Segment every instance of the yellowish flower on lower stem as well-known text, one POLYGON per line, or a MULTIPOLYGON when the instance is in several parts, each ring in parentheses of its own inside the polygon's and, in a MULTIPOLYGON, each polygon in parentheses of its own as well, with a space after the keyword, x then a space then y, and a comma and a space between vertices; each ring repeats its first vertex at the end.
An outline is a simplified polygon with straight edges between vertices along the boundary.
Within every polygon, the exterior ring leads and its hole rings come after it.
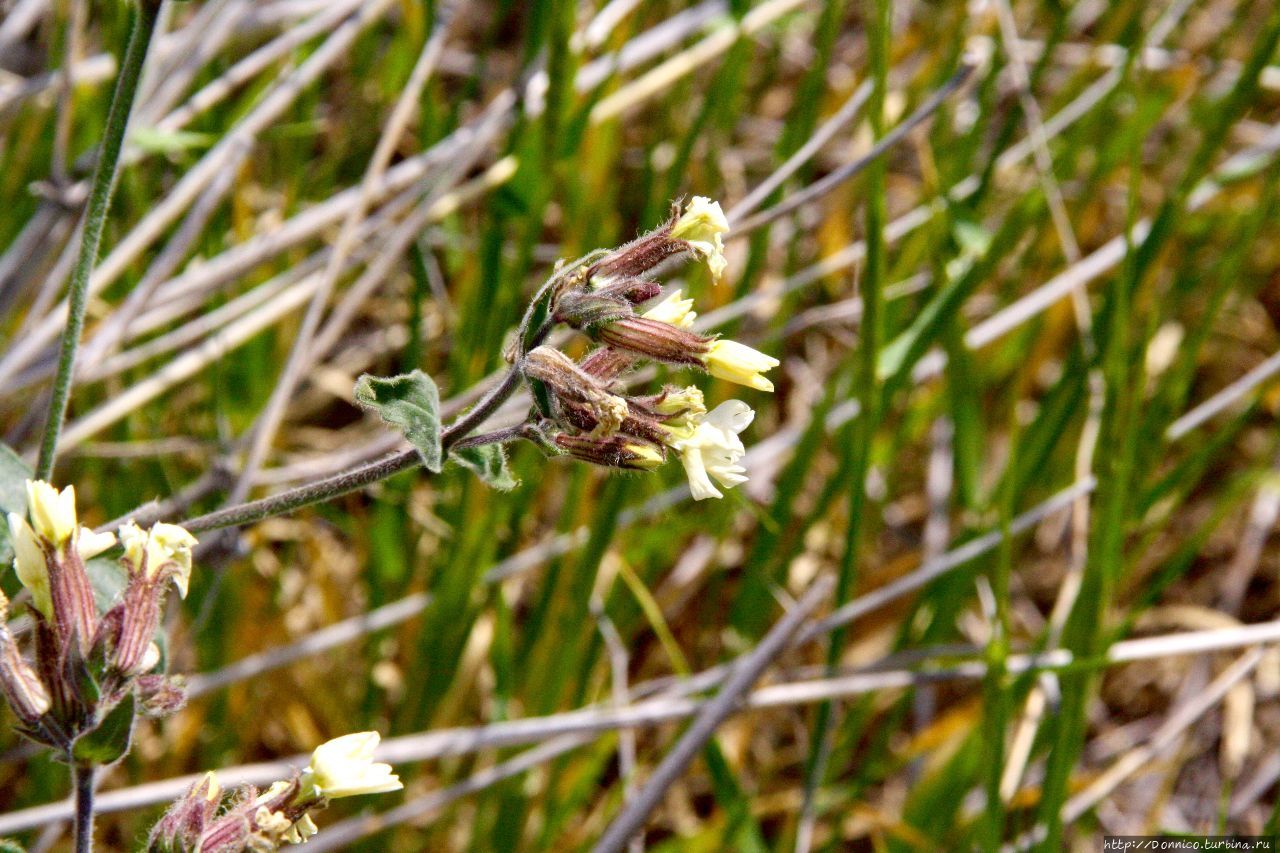
POLYGON ((746 451, 738 435, 747 428, 754 418, 754 411, 742 401, 730 400, 718 406, 696 423, 673 429, 670 445, 679 455, 689 481, 692 497, 696 500, 724 497, 712 482, 713 479, 726 489, 746 482, 745 468, 739 464, 746 451))
POLYGON ((300 782, 303 794, 329 799, 398 790, 404 787, 389 764, 373 762, 373 755, 381 736, 376 732, 361 732, 340 737, 324 743, 314 751, 309 766, 302 771, 300 782))
POLYGON ((712 376, 759 390, 770 392, 774 390, 773 383, 763 376, 763 373, 779 365, 779 360, 738 342, 725 339, 717 339, 711 343, 706 353, 701 356, 705 368, 712 376))

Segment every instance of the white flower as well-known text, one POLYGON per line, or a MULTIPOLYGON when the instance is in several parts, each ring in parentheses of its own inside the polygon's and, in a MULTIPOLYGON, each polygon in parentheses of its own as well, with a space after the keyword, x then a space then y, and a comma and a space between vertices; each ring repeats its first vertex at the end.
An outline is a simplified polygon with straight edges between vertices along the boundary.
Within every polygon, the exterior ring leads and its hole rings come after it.
POLYGON ((702 357, 706 370, 715 377, 763 391, 773 391, 774 385, 761 374, 780 364, 779 360, 733 340, 718 339, 712 342, 708 350, 702 357))
POLYGON ((682 329, 691 329, 697 316, 696 312, 691 310, 694 303, 692 299, 683 299, 682 289, 676 289, 665 299, 654 307, 645 312, 642 316, 647 319, 664 322, 682 329))
POLYGON ((318 797, 332 799, 371 793, 378 793, 398 790, 404 787, 389 764, 373 762, 373 754, 380 740, 378 732, 362 732, 339 737, 319 746, 313 753, 310 764, 301 774, 302 791, 318 797))
POLYGON ((64 545, 76 531, 77 523, 74 486, 68 486, 60 491, 46 481, 26 480, 26 486, 28 497, 28 512, 35 532, 58 547, 64 545))
POLYGON ((713 278, 720 279, 727 265, 723 252, 722 234, 729 232, 729 224, 719 204, 705 197, 695 196, 674 225, 671 232, 671 237, 686 241, 695 253, 706 261, 713 278))
POLYGON ((11 540, 15 555, 15 569, 21 583, 32 595, 33 604, 39 612, 49 619, 53 619, 53 613, 46 557, 36 533, 24 518, 16 513, 8 513, 8 523, 11 540))
POLYGON ((754 413, 743 401, 730 400, 718 406, 697 423, 672 432, 671 447, 678 452, 688 478, 692 496, 696 500, 723 497, 712 482, 712 478, 725 488, 731 488, 747 480, 745 469, 739 463, 746 451, 738 435, 753 421, 754 413))
POLYGON ((291 844, 300 844, 305 843, 308 838, 317 834, 318 828, 309 814, 305 813, 285 832, 283 838, 291 844))
POLYGON ((146 532, 132 521, 120 527, 120 540, 125 549, 124 559, 137 571, 144 568, 148 577, 153 578, 167 566, 173 571, 173 581, 184 599, 188 591, 192 560, 191 548, 197 543, 196 538, 181 526, 165 523, 156 523, 146 532))

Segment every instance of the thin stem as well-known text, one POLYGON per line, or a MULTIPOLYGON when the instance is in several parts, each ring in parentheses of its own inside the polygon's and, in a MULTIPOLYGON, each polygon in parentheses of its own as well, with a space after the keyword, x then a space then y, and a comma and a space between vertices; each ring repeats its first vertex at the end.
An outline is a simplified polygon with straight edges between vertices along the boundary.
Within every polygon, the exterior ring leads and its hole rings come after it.
MULTIPOLYGON (((270 497, 244 503, 186 520, 181 524, 190 531, 197 532, 246 524, 340 496, 419 465, 420 458, 416 450, 407 450, 357 468, 270 497)), ((517 363, 508 370, 500 383, 483 396, 478 403, 443 432, 441 438, 442 451, 446 458, 450 449, 456 446, 467 447, 511 441, 522 437, 519 429, 505 430, 468 438, 468 434, 477 428, 497 410, 518 388, 523 375, 517 363)), ((538 328, 529 346, 535 346, 548 335, 555 323, 548 321, 538 328)))
MULTIPOLYGON (((265 498, 230 507, 183 521, 181 525, 193 533, 250 523, 343 495, 420 465, 421 459, 417 450, 411 448, 360 467, 265 498)), ((467 437, 461 428, 469 429, 484 419, 471 417, 483 406, 489 406, 489 415, 508 397, 518 383, 519 373, 513 369, 506 379, 475 408, 447 430, 442 437, 442 445, 445 449, 507 442, 520 437, 517 431, 504 429, 489 434, 467 437), (497 392, 506 390, 504 395, 496 396, 497 392)))
POLYGON ((93 845, 94 803, 94 786, 95 768, 91 765, 73 764, 72 771, 75 805, 74 828, 74 848, 77 853, 90 853, 93 845))
POLYGON ((520 384, 522 374, 518 367, 513 366, 504 377, 502 381, 484 396, 472 409, 462 416, 442 434, 441 441, 442 450, 447 454, 448 450, 484 422, 507 400, 520 384))
POLYGON ((156 27, 160 4, 144 0, 131 8, 130 35, 110 107, 98 161, 95 168, 80 247, 69 290, 67 320, 62 339, 58 365, 54 379, 48 417, 37 464, 36 478, 50 480, 54 467, 57 444, 68 405, 77 350, 83 329, 90 278, 96 262, 105 220, 109 209, 125 134, 149 46, 156 27))

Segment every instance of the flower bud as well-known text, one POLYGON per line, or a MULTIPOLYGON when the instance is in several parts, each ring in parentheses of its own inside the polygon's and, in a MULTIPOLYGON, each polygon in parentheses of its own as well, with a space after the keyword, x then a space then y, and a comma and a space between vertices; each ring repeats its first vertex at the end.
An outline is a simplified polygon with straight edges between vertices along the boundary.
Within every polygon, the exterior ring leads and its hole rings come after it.
POLYGON ((685 241, 672 239, 670 222, 654 231, 640 237, 610 253, 590 267, 588 274, 591 285, 597 288, 609 287, 619 280, 643 276, 673 257, 693 251, 691 245, 685 241))
POLYGON ((715 377, 763 391, 773 392, 774 385, 761 374, 781 363, 777 359, 734 341, 722 339, 714 340, 701 356, 701 361, 708 373, 715 377))
POLYGON ((587 332, 597 341, 639 356, 670 364, 687 365, 701 365, 710 343, 708 339, 662 321, 639 317, 629 317, 624 319, 591 327, 587 332))
POLYGON ((630 354, 611 347, 606 346, 597 348, 587 355, 579 364, 580 370, 605 384, 625 372, 634 364, 636 357, 630 354))
POLYGON ((186 704, 187 696, 184 679, 180 676, 158 675, 142 675, 134 681, 141 712, 144 716, 155 719, 171 716, 178 711, 186 704))
POLYGON ((175 801, 164 815, 153 827, 148 839, 147 851, 184 851, 196 849, 202 834, 215 816, 222 799, 222 789, 214 773, 210 772, 189 787, 185 794, 175 801))
POLYGON ((579 329, 599 323, 604 323, 630 316, 633 312, 629 304, 625 299, 593 292, 574 291, 562 295, 557 302, 554 313, 555 320, 579 329))
POLYGON ((595 289, 595 293, 601 296, 623 300, 632 305, 638 305, 650 301, 661 294, 661 284, 647 279, 630 277, 617 279, 595 289))
POLYGON ((605 467, 627 470, 654 470, 666 461, 662 450, 654 445, 621 435, 599 438, 563 433, 555 436, 554 443, 560 450, 577 459, 605 467))
POLYGON ((0 688, 14 713, 25 725, 33 726, 50 710, 51 702, 48 692, 34 670, 21 655, 17 642, 8 627, 8 599, 0 592, 0 688))
POLYGON ((526 356, 523 365, 525 375, 546 385, 554 398, 561 416, 575 427, 603 436, 616 432, 628 414, 627 402, 608 391, 604 384, 582 370, 564 353, 549 346, 538 346, 526 356))
POLYGON ((61 642, 68 645, 73 638, 83 654, 87 651, 94 639, 98 622, 97 608, 92 589, 83 561, 77 549, 67 548, 48 564, 50 598, 54 624, 61 642))
POLYGON ((299 780, 301 799, 312 795, 322 799, 334 799, 365 794, 387 792, 402 789, 403 785, 388 764, 373 762, 373 755, 381 737, 375 732, 364 732, 344 736, 326 742, 314 751, 310 763, 303 771, 299 780))
POLYGON ((254 838, 254 830, 249 816, 243 807, 230 811, 216 820, 201 834, 193 849, 203 853, 243 853, 251 848, 254 838))

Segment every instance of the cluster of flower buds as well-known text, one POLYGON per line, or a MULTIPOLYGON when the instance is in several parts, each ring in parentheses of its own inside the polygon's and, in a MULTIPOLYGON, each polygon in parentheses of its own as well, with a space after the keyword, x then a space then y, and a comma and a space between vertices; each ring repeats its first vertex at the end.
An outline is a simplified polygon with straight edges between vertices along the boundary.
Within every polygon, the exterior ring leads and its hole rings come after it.
POLYGON ((372 761, 380 738, 376 732, 363 732, 336 738, 316 748, 307 767, 289 781, 274 782, 264 793, 249 785, 224 793, 214 773, 208 773, 171 806, 152 830, 146 850, 150 853, 239 853, 243 851, 273 851, 286 843, 301 844, 318 831, 310 813, 323 807, 332 799, 393 791, 404 787, 389 765, 372 761))
POLYGON ((550 451, 615 469, 651 470, 666 462, 669 451, 680 456, 695 500, 723 497, 716 484, 728 489, 747 480, 740 461, 746 451, 738 435, 751 423, 755 413, 744 403, 733 399, 708 412, 699 388, 667 386, 658 394, 635 396, 624 393, 619 377, 643 360, 699 369, 718 378, 766 392, 774 388, 764 374, 779 364, 778 360, 734 341, 696 334, 693 301, 677 289, 659 302, 661 284, 649 277, 674 258, 691 257, 704 261, 717 280, 726 269, 722 237, 730 228, 719 204, 698 196, 659 228, 615 250, 592 254, 555 275, 547 290, 549 321, 575 327, 600 345, 578 363, 551 346, 537 345, 523 354, 520 367, 533 392, 537 412, 528 434, 550 451))
POLYGON ((162 657, 154 638, 159 625, 163 595, 171 581, 185 597, 191 568, 191 549, 197 540, 181 527, 160 523, 145 531, 131 523, 119 528, 120 561, 128 577, 119 600, 99 617, 85 562, 116 546, 118 537, 79 526, 73 486, 59 491, 44 481, 27 481, 27 516, 11 513, 7 516, 17 576, 30 596, 34 660, 29 664, 8 624, 9 600, 0 592, 0 688, 19 721, 18 730, 31 739, 52 747, 72 762, 90 765, 111 764, 127 751, 136 714, 166 717, 186 701, 180 681, 157 672, 162 657))

